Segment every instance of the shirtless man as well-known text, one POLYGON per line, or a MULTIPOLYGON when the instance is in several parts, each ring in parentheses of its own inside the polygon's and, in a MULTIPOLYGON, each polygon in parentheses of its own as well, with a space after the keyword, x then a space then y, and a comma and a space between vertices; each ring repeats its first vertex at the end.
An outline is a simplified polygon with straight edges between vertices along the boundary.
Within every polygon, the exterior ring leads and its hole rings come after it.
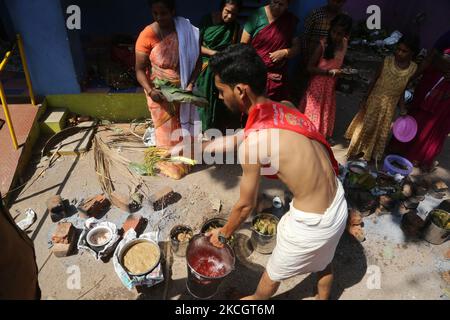
MULTIPOLYGON (((290 211, 280 221, 277 232, 277 245, 269 261, 265 272, 254 295, 245 299, 266 300, 276 293, 282 281, 301 274, 317 272, 319 277, 318 286, 318 299, 329 299, 333 278, 331 264, 339 241, 345 229, 348 213, 343 187, 337 178, 338 165, 328 144, 307 118, 296 109, 272 101, 265 97, 267 71, 262 61, 251 47, 244 45, 236 45, 215 56, 210 63, 215 76, 216 85, 222 98, 229 109, 235 112, 244 112, 249 115, 248 123, 239 142, 239 154, 243 172, 240 188, 240 198, 233 208, 227 224, 221 229, 211 232, 211 242, 218 247, 222 247, 225 242, 249 217, 256 205, 261 173, 269 166, 277 177, 287 186, 294 196, 290 211), (267 147, 268 152, 263 159, 252 160, 255 151, 267 147)), ((218 141, 209 145, 209 149, 219 146, 218 141)))

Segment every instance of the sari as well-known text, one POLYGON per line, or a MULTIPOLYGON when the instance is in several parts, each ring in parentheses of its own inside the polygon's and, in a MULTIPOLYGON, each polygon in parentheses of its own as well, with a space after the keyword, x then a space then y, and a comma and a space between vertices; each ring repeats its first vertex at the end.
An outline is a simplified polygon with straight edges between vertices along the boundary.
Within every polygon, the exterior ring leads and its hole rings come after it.
MULTIPOLYGON (((320 75, 316 75, 311 78, 307 91, 300 104, 300 110, 305 110, 305 114, 313 123, 321 134, 326 138, 331 138, 334 132, 336 113, 336 85, 337 79, 333 77, 320 75)), ((324 58, 324 54, 326 46, 326 39, 322 39, 320 43, 322 50, 322 55, 318 67, 325 70, 338 69, 342 67, 348 46, 348 41, 344 39, 344 44, 342 48, 336 51, 335 56, 333 59, 328 60, 324 58)))
POLYGON ((295 35, 298 22, 298 18, 291 13, 287 11, 281 16, 271 23, 269 23, 264 6, 253 15, 245 26, 245 31, 249 33, 252 37, 251 44, 255 49, 264 62, 268 70, 267 89, 267 96, 271 99, 277 101, 289 100, 288 68, 288 60, 284 59, 274 63, 270 57, 270 53, 280 50, 292 47, 292 41, 295 35))
MULTIPOLYGON (((156 79, 166 80, 176 86, 181 86, 179 70, 179 47, 177 35, 175 31, 161 40, 156 34, 151 26, 147 26, 141 33, 136 44, 136 51, 142 52, 148 54, 151 64, 151 71, 147 69, 147 76, 150 82, 156 79)), ((172 133, 176 130, 181 128, 180 119, 180 103, 174 103, 170 104, 166 101, 162 102, 156 102, 146 93, 147 103, 155 129, 157 147, 164 148, 169 148, 179 143, 180 139, 172 140, 172 133)))
MULTIPOLYGON (((236 129, 240 127, 240 118, 229 111, 223 102, 219 97, 218 91, 215 85, 214 75, 209 66, 210 56, 202 56, 202 71, 199 76, 196 84, 198 92, 201 96, 206 97, 209 102, 209 107, 205 108, 198 108, 199 115, 202 122, 202 130, 205 131, 212 128, 217 128, 223 131, 227 129, 236 129)), ((203 41, 203 46, 214 51, 222 51, 232 44, 237 43, 240 26, 237 22, 227 24, 223 23, 217 24, 214 23, 211 15, 207 15, 203 20, 201 24, 200 31, 203 41)))
POLYGON ((418 133, 415 139, 408 143, 401 143, 394 137, 390 148, 395 152, 404 156, 411 161, 427 167, 432 167, 436 158, 442 151, 446 140, 450 131, 450 80, 444 79, 443 74, 432 65, 425 73, 423 78, 416 91, 412 109, 410 115, 415 118, 418 124, 418 133))

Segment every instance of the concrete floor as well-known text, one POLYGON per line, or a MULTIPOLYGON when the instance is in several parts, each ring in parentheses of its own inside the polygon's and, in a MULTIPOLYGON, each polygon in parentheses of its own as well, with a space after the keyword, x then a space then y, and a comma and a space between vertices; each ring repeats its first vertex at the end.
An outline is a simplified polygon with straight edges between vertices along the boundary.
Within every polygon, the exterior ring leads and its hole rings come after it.
MULTIPOLYGON (((81 252, 68 258, 57 258, 52 255, 48 245, 49 237, 55 226, 46 212, 45 202, 51 195, 59 194, 64 198, 74 202, 102 192, 94 170, 93 152, 81 156, 61 158, 33 184, 26 187, 16 199, 11 209, 12 214, 19 221, 27 208, 32 208, 38 213, 38 220, 29 231, 35 243, 40 285, 45 299, 192 299, 186 289, 187 268, 185 259, 169 255, 165 257, 171 265, 171 270, 164 283, 150 289, 128 291, 121 283, 114 271, 113 264, 96 261, 90 254, 81 252), (73 281, 76 270, 80 271, 80 288, 73 287, 73 281)), ((345 300, 354 299, 450 299, 450 284, 442 278, 442 272, 450 270, 450 261, 443 256, 450 248, 449 244, 434 246, 422 241, 410 241, 405 239, 399 225, 399 216, 391 215, 365 218, 367 241, 361 244, 345 234, 339 245, 335 260, 335 280, 332 298, 345 300)), ((218 214, 211 209, 214 201, 221 199, 223 206, 221 213, 226 218, 239 195, 239 185, 241 170, 238 166, 200 166, 180 182, 162 178, 147 178, 146 182, 152 190, 168 185, 181 195, 181 199, 164 212, 166 217, 161 225, 161 236, 163 251, 167 244, 169 230, 175 225, 182 223, 190 225, 198 232, 203 221, 218 214)), ((236 270, 224 281, 215 299, 234 299, 253 293, 269 257, 252 252, 247 245, 250 234, 248 223, 239 231, 235 248, 237 259, 236 270)), ((334 149, 336 156, 340 162, 345 162, 346 142, 340 138, 358 109, 361 91, 349 96, 338 93, 338 105, 336 139, 340 143, 334 149)), ((316 280, 314 275, 303 275, 284 282, 274 299, 314 299, 316 280)), ((442 166, 434 174, 450 184, 450 138, 439 160, 442 166)), ((270 195, 284 195, 284 189, 280 182, 264 180, 260 190, 270 195)), ((139 212, 150 220, 147 230, 155 229, 163 213, 155 212, 147 206, 139 212)), ((112 208, 105 217, 108 221, 114 222, 120 227, 126 216, 117 209, 112 208)), ((41 170, 38 163, 30 164, 29 177, 36 177, 41 170)))

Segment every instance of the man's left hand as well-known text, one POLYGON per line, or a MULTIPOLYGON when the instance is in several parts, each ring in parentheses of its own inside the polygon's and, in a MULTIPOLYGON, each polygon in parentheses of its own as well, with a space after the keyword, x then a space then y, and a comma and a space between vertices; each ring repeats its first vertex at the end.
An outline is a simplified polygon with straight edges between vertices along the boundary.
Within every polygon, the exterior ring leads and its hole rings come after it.
POLYGON ((215 247, 220 248, 224 248, 224 244, 219 241, 219 235, 222 231, 222 228, 218 228, 213 230, 212 231, 207 233, 206 236, 210 238, 210 241, 215 247))

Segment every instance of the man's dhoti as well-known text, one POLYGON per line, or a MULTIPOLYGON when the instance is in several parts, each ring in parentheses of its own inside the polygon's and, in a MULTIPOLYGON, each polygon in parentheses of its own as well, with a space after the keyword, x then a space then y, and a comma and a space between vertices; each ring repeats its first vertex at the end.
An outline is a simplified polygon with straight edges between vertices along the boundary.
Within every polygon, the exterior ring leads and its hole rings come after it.
POLYGON ((277 282, 288 279, 297 275, 323 271, 333 260, 337 246, 346 227, 348 215, 347 203, 345 197, 345 193, 341 183, 337 179, 338 189, 334 201, 324 214, 308 213, 295 209, 291 203, 291 209, 281 220, 278 226, 277 233, 277 244, 267 266, 267 271, 271 280, 277 282))

